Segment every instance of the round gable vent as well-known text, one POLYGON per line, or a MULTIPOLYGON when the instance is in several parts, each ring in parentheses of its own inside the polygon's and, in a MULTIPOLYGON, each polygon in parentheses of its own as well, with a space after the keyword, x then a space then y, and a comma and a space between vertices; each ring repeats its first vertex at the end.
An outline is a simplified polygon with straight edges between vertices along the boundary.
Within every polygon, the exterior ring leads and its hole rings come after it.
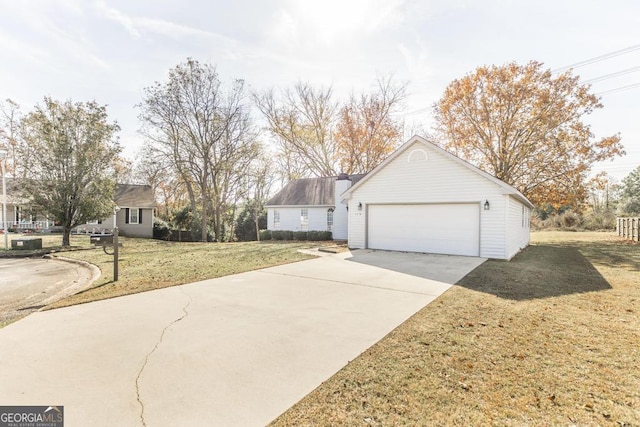
POLYGON ((409 153, 408 160, 409 162, 426 161, 428 160, 428 156, 426 152, 422 149, 414 149, 409 153))

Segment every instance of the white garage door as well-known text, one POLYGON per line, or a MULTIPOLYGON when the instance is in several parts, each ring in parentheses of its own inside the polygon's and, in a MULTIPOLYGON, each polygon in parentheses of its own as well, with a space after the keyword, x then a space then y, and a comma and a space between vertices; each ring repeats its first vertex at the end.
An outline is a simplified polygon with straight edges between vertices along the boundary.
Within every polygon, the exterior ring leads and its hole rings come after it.
POLYGON ((479 204, 427 204, 423 205, 368 205, 368 248, 458 255, 479 256, 479 204))

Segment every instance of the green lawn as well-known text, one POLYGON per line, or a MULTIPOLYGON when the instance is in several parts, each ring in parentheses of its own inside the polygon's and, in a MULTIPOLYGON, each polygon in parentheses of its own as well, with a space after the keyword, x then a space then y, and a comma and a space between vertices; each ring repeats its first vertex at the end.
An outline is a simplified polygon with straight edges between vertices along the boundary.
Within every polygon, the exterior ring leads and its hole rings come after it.
POLYGON ((640 245, 620 240, 609 233, 538 232, 532 234, 532 245, 510 262, 488 261, 360 356, 273 422, 273 426, 438 425, 480 426, 489 425, 532 426, 546 425, 583 426, 640 426, 640 245))
MULTIPOLYGON (((54 255, 85 261, 98 266, 102 272, 101 277, 87 290, 59 301, 47 309, 104 299, 218 277, 297 261, 310 258, 310 256, 298 252, 298 249, 312 247, 311 243, 265 243, 253 242, 231 243, 188 243, 170 242, 147 239, 121 238, 123 246, 119 251, 119 281, 113 282, 113 256, 105 254, 102 249, 77 250, 58 252, 54 255)), ((72 245, 78 246, 83 243, 77 240, 81 238, 89 240, 88 235, 73 238, 72 245)))

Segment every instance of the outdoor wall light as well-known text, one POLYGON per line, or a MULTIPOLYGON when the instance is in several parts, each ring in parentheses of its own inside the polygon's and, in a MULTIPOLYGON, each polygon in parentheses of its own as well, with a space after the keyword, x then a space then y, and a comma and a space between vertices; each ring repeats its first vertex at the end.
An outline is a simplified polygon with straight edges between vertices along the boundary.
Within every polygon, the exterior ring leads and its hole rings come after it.
POLYGON ((484 210, 490 210, 490 204, 488 200, 486 200, 484 204, 484 210))
POLYGON ((361 211, 362 209, 362 204, 360 201, 358 204, 358 210, 361 211))

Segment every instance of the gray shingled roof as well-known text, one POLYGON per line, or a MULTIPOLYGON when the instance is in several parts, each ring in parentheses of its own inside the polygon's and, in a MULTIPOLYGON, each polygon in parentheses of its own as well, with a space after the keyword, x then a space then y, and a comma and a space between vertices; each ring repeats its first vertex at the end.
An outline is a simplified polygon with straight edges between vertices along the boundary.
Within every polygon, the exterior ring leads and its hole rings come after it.
POLYGON ((119 206, 125 207, 146 208, 152 208, 156 207, 154 196, 151 186, 146 185, 117 184, 115 192, 115 203, 119 206))
MULTIPOLYGON (((335 184, 337 177, 307 178, 298 179, 290 182, 265 204, 268 206, 334 206, 335 202, 334 198, 335 184)), ((352 185, 362 178, 364 174, 350 175, 352 185)))

